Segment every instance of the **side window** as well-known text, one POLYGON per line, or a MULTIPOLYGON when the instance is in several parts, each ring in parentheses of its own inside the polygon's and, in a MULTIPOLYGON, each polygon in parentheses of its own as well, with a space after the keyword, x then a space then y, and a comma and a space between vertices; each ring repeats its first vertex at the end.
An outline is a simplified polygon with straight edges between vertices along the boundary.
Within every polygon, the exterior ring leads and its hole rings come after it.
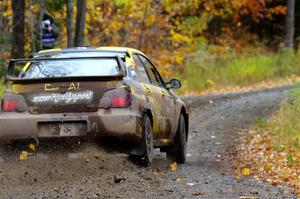
POLYGON ((143 56, 139 55, 140 58, 143 63, 144 64, 149 75, 149 77, 151 81, 151 83, 157 86, 161 86, 163 85, 161 80, 160 77, 157 72, 154 68, 154 67, 148 60, 148 59, 143 56))
POLYGON ((150 83, 149 78, 146 71, 144 66, 140 59, 139 58, 135 53, 133 56, 133 57, 135 64, 135 68, 137 75, 137 80, 144 83, 150 83))

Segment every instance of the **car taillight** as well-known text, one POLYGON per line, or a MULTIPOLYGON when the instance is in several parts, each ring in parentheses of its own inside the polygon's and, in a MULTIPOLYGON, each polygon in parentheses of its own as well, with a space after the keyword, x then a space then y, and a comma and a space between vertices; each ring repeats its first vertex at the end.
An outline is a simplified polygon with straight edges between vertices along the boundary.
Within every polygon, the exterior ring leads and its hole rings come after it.
POLYGON ((17 103, 15 101, 11 100, 3 100, 2 103, 2 110, 6 112, 15 111, 17 110, 17 103))
POLYGON ((6 112, 14 112, 12 111, 19 112, 23 112, 28 110, 28 108, 25 100, 21 95, 10 92, 5 92, 3 96, 3 100, 1 102, 1 111, 6 112))
POLYGON ((119 88, 108 91, 104 94, 100 101, 99 107, 102 108, 124 108, 129 107, 132 103, 132 95, 130 89, 126 87, 122 88, 119 88))
POLYGON ((111 103, 112 107, 127 107, 129 104, 130 106, 130 104, 126 97, 115 97, 111 99, 111 103))

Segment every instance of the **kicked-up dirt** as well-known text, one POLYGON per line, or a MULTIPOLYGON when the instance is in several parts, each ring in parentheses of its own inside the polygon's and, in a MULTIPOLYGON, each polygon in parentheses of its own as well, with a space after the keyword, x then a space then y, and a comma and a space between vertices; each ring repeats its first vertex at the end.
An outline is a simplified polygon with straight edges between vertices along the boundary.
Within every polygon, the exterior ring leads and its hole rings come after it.
POLYGON ((269 117, 278 107, 279 103, 288 95, 288 88, 278 88, 269 90, 220 96, 188 97, 184 98, 190 109, 190 124, 187 163, 171 170, 170 163, 166 158, 165 154, 158 152, 152 166, 145 168, 137 162, 131 161, 125 153, 126 143, 108 140, 42 140, 36 151, 29 154, 28 159, 20 162, 19 157, 22 150, 30 151, 23 142, 15 143, 1 143, 0 148, 0 198, 137 198, 227 198, 296 198, 287 187, 279 186, 274 186, 255 181, 249 177, 237 178, 230 170, 230 159, 235 155, 235 148, 241 137, 247 135, 244 129, 252 126, 255 118, 269 117))

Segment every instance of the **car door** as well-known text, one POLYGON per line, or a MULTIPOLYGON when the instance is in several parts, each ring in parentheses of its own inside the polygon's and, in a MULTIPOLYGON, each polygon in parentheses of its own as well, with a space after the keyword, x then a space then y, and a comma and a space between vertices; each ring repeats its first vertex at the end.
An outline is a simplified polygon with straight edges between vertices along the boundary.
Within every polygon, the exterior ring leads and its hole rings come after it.
POLYGON ((153 65, 145 56, 141 55, 139 55, 139 57, 143 63, 149 76, 151 83, 151 88, 155 93, 155 95, 157 99, 158 105, 160 108, 160 123, 161 127, 160 138, 163 139, 168 139, 170 138, 170 134, 173 130, 172 125, 174 122, 175 115, 174 100, 173 95, 166 89, 164 85, 165 85, 161 77, 153 65))
POLYGON ((156 139, 160 139, 161 135, 165 130, 164 122, 165 120, 164 116, 162 115, 161 98, 160 93, 158 88, 153 85, 152 85, 150 76, 149 75, 143 63, 137 54, 133 54, 133 58, 135 63, 135 68, 137 75, 135 79, 140 82, 144 91, 148 102, 154 117, 152 118, 156 121, 153 124, 153 130, 154 138, 156 139))

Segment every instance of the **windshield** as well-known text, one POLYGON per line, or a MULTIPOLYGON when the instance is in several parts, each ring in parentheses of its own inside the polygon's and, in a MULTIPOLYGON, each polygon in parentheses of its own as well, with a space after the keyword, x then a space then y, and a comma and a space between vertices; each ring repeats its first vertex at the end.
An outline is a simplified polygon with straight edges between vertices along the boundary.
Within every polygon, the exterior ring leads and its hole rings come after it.
POLYGON ((38 61, 34 61, 24 66, 23 70, 18 76, 19 79, 27 79, 44 78, 67 77, 73 77, 96 76, 116 76, 119 72, 119 68, 118 63, 115 59, 105 58, 97 59, 90 58, 86 59, 81 59, 59 60, 52 60, 38 61))

